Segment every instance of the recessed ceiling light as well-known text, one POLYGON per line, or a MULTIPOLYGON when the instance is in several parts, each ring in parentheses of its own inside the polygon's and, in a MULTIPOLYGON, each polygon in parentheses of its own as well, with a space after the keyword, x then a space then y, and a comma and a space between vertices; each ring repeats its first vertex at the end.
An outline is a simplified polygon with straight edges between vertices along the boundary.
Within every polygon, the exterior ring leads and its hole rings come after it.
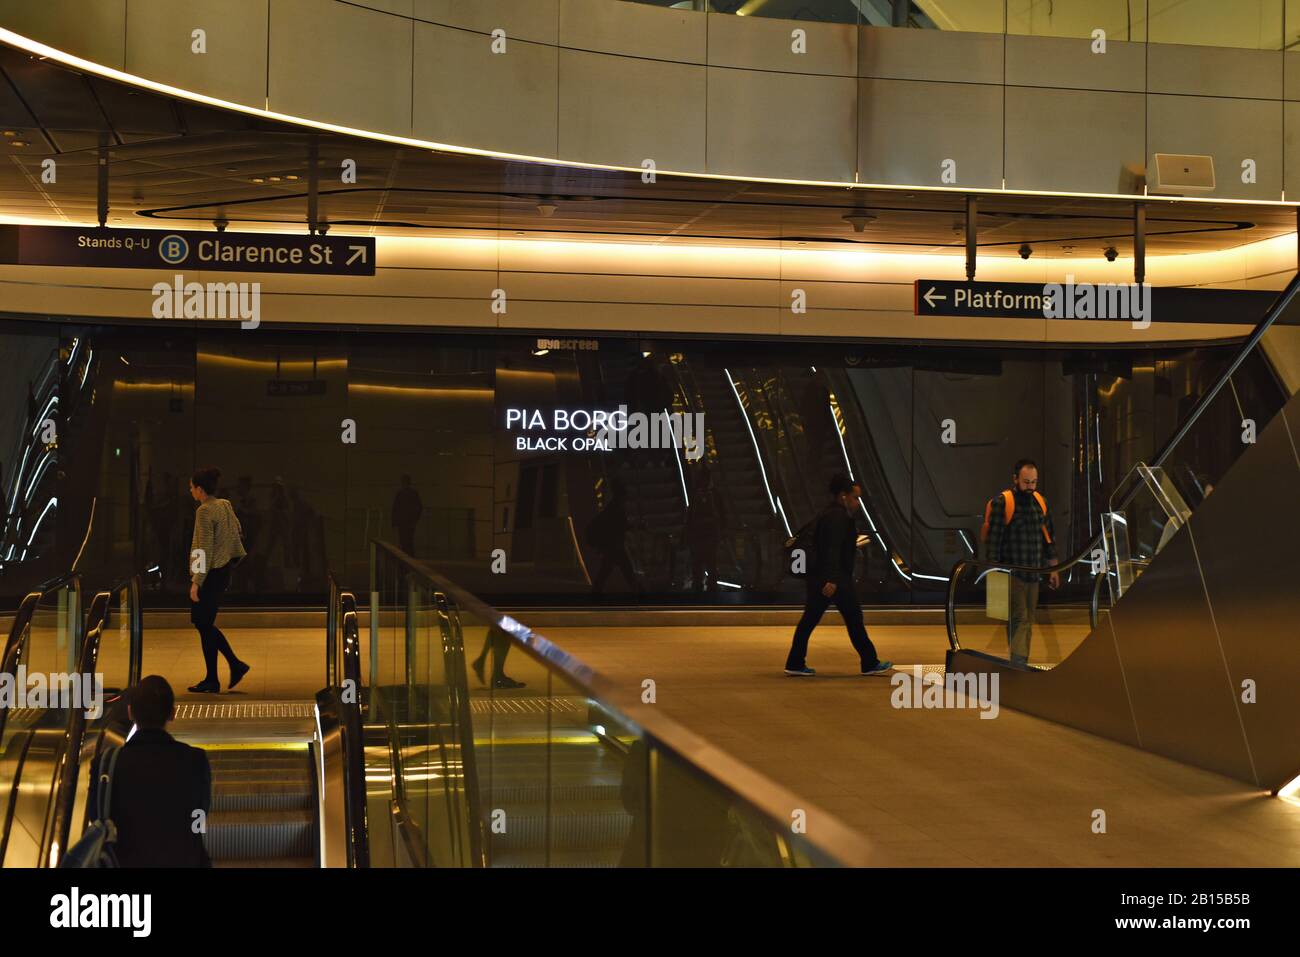
POLYGON ((18 140, 10 140, 10 146, 17 148, 22 148, 27 146, 30 144, 26 141, 18 140))
POLYGON ((277 176, 271 176, 269 178, 271 182, 280 182, 281 178, 277 176))
POLYGON ((262 183, 266 181, 262 178, 256 177, 251 179, 251 182, 256 183, 262 183))
POLYGON ((5 130, 2 135, 7 138, 12 138, 17 136, 17 132, 10 130, 5 130))
POLYGON ((292 175, 287 175, 286 179, 292 181, 296 181, 300 178, 296 175, 292 175))

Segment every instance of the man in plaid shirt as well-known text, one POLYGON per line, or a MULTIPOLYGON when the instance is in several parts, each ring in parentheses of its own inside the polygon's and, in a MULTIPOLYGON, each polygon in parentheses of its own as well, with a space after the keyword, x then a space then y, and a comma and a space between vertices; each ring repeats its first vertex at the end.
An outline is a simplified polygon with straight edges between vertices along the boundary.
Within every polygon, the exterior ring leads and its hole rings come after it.
MULTIPOLYGON (((1013 497, 1014 509, 1010 523, 1005 522, 1005 492, 995 496, 991 503, 986 555, 989 560, 1012 565, 1041 567, 1056 564, 1055 535, 1051 517, 1039 503, 1041 498, 1037 493, 1038 468, 1032 460, 1022 459, 1015 464, 1012 487, 1008 490, 1013 497)), ((1012 664, 1023 666, 1027 664, 1041 576, 1033 573, 1011 572, 1008 584, 1008 639, 1012 664)), ((1059 573, 1051 572, 1049 576, 1050 588, 1059 588, 1059 573)))

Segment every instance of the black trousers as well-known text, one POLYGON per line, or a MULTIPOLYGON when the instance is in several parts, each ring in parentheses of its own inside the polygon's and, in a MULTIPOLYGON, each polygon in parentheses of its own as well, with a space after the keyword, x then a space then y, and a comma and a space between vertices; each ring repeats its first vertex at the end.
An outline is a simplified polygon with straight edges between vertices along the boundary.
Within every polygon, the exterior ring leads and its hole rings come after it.
POLYGON ((218 653, 224 656, 229 666, 233 666, 238 660, 224 635, 214 624, 219 610, 219 602, 229 583, 233 566, 227 565, 209 571, 199 589, 199 601, 191 604, 191 620, 199 633, 206 667, 205 682, 218 682, 217 659, 218 653))
POLYGON ((796 628, 786 665, 786 669, 797 670, 806 667, 806 655, 810 636, 828 607, 833 604, 837 607, 845 623, 851 643, 860 656, 862 670, 871 669, 878 664, 879 658, 866 630, 861 609, 852 580, 838 581, 834 596, 829 598, 822 594, 822 586, 826 583, 808 578, 806 600, 803 614, 796 628))
POLYGON ((601 550, 601 563, 593 580, 592 586, 594 594, 598 595, 602 593, 606 582, 612 572, 617 568, 626 580, 631 590, 640 595, 642 589, 634 571, 630 557, 624 545, 620 545, 609 550, 601 550))

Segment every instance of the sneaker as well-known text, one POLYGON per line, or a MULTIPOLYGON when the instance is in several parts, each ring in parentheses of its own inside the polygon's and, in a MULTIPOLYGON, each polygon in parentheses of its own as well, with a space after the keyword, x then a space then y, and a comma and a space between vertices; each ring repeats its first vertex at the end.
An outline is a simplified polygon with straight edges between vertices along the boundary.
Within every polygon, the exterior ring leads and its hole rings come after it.
POLYGON ((250 665, 241 661, 237 661, 231 669, 231 676, 228 687, 229 689, 233 689, 242 679, 247 674, 251 667, 250 665))
POLYGON ((805 667, 800 669, 794 669, 786 668, 784 673, 788 676, 813 676, 816 674, 815 669, 809 667, 805 667))
POLYGON ((495 689, 516 689, 526 687, 525 683, 517 681, 505 675, 502 675, 494 679, 492 687, 495 689))
POLYGON ((892 668, 892 661, 880 660, 873 668, 861 671, 860 674, 864 676, 879 676, 887 674, 892 668))
POLYGON ((193 686, 189 686, 188 691, 195 693, 201 693, 220 694, 220 689, 219 682, 213 681, 214 682, 203 681, 193 686))

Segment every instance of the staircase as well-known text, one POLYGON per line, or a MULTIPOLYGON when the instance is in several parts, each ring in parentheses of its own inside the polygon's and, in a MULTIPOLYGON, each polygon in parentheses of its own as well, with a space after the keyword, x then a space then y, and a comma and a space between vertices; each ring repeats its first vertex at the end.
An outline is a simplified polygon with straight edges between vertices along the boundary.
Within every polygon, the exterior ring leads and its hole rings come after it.
POLYGON ((215 867, 314 867, 318 865, 317 804, 311 751, 306 748, 238 748, 207 751, 212 771, 212 804, 204 842, 215 867))

